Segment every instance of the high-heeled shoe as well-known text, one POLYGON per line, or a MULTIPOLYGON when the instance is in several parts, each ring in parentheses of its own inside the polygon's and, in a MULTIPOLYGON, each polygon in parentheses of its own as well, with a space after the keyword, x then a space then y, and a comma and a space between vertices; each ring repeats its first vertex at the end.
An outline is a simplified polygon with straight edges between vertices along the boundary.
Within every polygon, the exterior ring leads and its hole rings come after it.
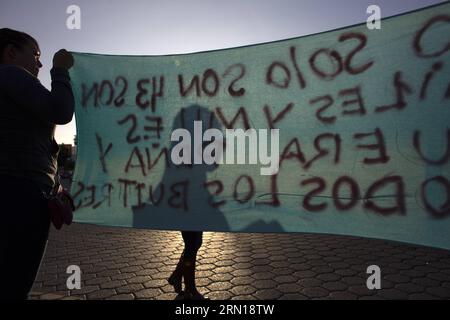
POLYGON ((184 299, 187 300, 209 300, 209 299, 205 297, 197 290, 195 282, 195 270, 196 258, 194 257, 193 261, 188 261, 184 260, 182 272, 185 284, 184 299))
POLYGON ((182 274, 181 272, 177 272, 177 270, 175 270, 172 274, 167 280, 169 284, 173 286, 175 292, 177 293, 181 293, 182 291, 182 274))

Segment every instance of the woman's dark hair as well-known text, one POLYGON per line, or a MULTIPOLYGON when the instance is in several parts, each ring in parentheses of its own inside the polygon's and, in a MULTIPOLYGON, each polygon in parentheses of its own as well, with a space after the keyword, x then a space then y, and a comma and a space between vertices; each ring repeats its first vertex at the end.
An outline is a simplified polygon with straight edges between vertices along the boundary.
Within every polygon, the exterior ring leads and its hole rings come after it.
POLYGON ((4 51, 7 45, 10 44, 14 45, 16 48, 21 49, 30 42, 38 45, 36 40, 32 37, 26 33, 7 28, 2 28, 0 31, 0 62, 1 64, 4 51))

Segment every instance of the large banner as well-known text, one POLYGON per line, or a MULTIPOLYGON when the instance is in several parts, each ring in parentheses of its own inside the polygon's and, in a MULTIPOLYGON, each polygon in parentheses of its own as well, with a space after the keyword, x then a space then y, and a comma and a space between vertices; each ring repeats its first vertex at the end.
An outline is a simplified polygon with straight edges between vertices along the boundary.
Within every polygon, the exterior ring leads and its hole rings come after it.
POLYGON ((363 24, 310 36, 244 47, 191 54, 160 56, 122 56, 75 53, 75 64, 71 72, 75 97, 78 151, 72 191, 76 205, 76 221, 103 225, 172 230, 195 230, 249 232, 299 232, 341 234, 393 240, 450 249, 450 4, 444 4, 382 20, 381 29, 370 30, 363 24))

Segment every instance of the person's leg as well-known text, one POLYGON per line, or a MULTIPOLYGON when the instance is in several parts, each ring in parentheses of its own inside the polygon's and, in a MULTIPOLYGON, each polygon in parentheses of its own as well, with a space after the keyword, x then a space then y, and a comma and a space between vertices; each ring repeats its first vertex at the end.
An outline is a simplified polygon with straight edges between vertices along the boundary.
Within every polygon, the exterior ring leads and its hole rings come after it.
POLYGON ((181 293, 182 289, 182 271, 183 267, 184 249, 180 256, 179 260, 175 269, 171 275, 168 279, 168 283, 174 287, 174 291, 177 293, 181 293))
POLYGON ((32 287, 38 271, 45 249, 48 236, 50 221, 50 217, 45 200, 37 187, 30 182, 19 179, 0 177, 0 201, 2 208, 2 218, 0 256, 0 276, 1 282, 0 299, 27 299, 29 293, 32 287))
POLYGON ((184 242, 185 246, 184 253, 184 260, 191 260, 195 259, 198 251, 202 244, 202 236, 203 232, 193 231, 182 231, 182 235, 184 242))
POLYGON ((183 263, 183 274, 185 285, 185 291, 187 294, 187 298, 192 299, 204 299, 203 295, 199 293, 196 287, 195 278, 195 269, 196 259, 197 253, 202 244, 202 232, 190 232, 182 232, 183 238, 185 243, 185 247, 183 263))

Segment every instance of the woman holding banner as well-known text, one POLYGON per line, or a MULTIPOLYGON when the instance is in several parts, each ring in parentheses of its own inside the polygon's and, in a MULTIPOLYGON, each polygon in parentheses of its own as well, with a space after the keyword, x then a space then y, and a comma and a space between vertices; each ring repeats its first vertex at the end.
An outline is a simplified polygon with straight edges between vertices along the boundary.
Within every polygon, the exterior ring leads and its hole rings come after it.
POLYGON ((65 50, 58 51, 53 57, 53 67, 50 72, 52 80, 52 90, 48 91, 40 82, 37 77, 41 65, 39 45, 36 40, 28 34, 3 27, 0 31, 0 195, 1 210, 0 239, 0 273, 2 277, 0 299, 27 299, 40 266, 47 242, 51 217, 46 196, 54 188, 57 169, 57 157, 59 148, 54 138, 55 124, 65 124, 71 121, 74 110, 74 100, 68 70, 73 64, 73 56, 65 50))

